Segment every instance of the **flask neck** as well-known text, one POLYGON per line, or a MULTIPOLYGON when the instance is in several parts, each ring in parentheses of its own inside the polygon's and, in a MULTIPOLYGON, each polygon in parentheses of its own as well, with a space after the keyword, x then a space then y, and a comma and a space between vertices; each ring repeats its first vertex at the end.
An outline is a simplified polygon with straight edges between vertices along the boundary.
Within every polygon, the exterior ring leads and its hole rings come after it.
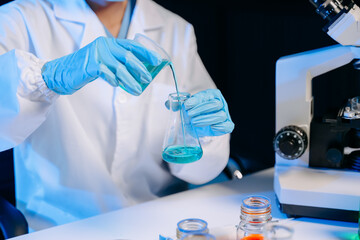
POLYGON ((171 109, 175 111, 179 109, 182 104, 189 98, 190 98, 190 94, 189 93, 181 92, 176 92, 178 93, 173 93, 169 94, 168 101, 169 99, 170 109, 171 109))

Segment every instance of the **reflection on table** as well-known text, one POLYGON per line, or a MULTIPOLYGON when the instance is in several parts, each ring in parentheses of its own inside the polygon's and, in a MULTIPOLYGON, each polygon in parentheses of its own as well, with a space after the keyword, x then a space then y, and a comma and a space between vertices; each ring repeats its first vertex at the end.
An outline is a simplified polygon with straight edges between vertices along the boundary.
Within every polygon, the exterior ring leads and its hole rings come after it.
POLYGON ((293 240, 323 240, 345 240, 356 239, 359 224, 344 222, 305 218, 289 219, 278 209, 273 188, 273 169, 268 169, 246 176, 240 180, 234 180, 208 185, 169 196, 134 206, 76 222, 36 232, 12 239, 23 240, 50 240, 64 239, 111 240, 120 239, 143 240, 159 240, 159 234, 172 237, 176 235, 177 221, 188 218, 200 218, 207 221, 210 232, 217 236, 217 240, 231 240, 235 239, 235 227, 239 221, 241 200, 247 196, 252 195, 262 195, 270 198, 272 205, 272 217, 286 225, 294 228, 293 240))

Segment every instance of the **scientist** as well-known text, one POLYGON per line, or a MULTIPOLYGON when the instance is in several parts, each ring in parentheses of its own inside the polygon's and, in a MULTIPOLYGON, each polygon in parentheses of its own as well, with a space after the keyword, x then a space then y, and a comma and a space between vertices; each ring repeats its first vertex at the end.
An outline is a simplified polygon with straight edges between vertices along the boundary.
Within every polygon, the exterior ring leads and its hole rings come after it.
POLYGON ((66 223, 154 199, 179 190, 183 181, 195 184, 205 183, 216 177, 226 166, 229 155, 229 133, 235 128, 230 118, 226 102, 205 69, 198 54, 193 26, 150 0, 124 1, 86 0, 16 0, 0 7, 0 151, 14 147, 16 186, 16 196, 19 208, 24 212, 31 227, 35 230, 66 223), (159 57, 131 40, 136 33, 141 33, 155 40, 169 53, 178 76, 179 89, 194 94, 186 103, 186 107, 198 132, 204 153, 202 159, 190 164, 168 164, 162 160, 162 144, 166 129, 164 122, 169 113, 164 104, 169 94, 175 91, 174 82, 169 68, 164 68, 153 81, 143 63, 157 65, 161 62, 159 57), (150 82, 143 93, 138 84, 150 82))

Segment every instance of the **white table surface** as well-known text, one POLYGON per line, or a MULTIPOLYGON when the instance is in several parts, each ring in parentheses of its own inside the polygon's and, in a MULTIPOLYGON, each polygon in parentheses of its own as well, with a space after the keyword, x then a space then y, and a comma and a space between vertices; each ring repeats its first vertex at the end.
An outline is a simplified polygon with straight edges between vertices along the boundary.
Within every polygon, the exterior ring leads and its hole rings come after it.
MULTIPOLYGON (((143 240, 159 240, 159 234, 172 237, 175 235, 176 225, 179 220, 192 217, 204 219, 208 222, 210 231, 219 236, 217 240, 223 239, 234 240, 231 230, 239 221, 241 200, 249 195, 263 195, 269 197, 272 202, 272 217, 278 219, 287 219, 286 215, 280 212, 275 202, 275 195, 273 191, 273 169, 269 169, 246 176, 240 180, 234 180, 208 185, 165 197, 138 205, 79 221, 12 238, 18 240, 53 240, 62 239, 111 240, 120 239, 143 240)), ((305 218, 300 218, 293 220, 284 220, 284 224, 294 228, 293 240, 355 240, 358 229, 358 224, 345 222, 305 218)))

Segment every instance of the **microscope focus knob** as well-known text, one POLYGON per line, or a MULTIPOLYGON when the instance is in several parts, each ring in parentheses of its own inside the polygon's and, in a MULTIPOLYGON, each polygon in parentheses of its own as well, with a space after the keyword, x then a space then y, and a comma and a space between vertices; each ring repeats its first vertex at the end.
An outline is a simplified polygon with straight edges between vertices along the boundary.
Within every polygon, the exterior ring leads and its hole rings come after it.
POLYGON ((302 128, 296 126, 290 125, 292 126, 287 126, 281 129, 280 130, 276 135, 273 142, 274 148, 277 154, 283 158, 291 160, 298 158, 305 152, 307 145, 307 136, 305 132, 302 128))

